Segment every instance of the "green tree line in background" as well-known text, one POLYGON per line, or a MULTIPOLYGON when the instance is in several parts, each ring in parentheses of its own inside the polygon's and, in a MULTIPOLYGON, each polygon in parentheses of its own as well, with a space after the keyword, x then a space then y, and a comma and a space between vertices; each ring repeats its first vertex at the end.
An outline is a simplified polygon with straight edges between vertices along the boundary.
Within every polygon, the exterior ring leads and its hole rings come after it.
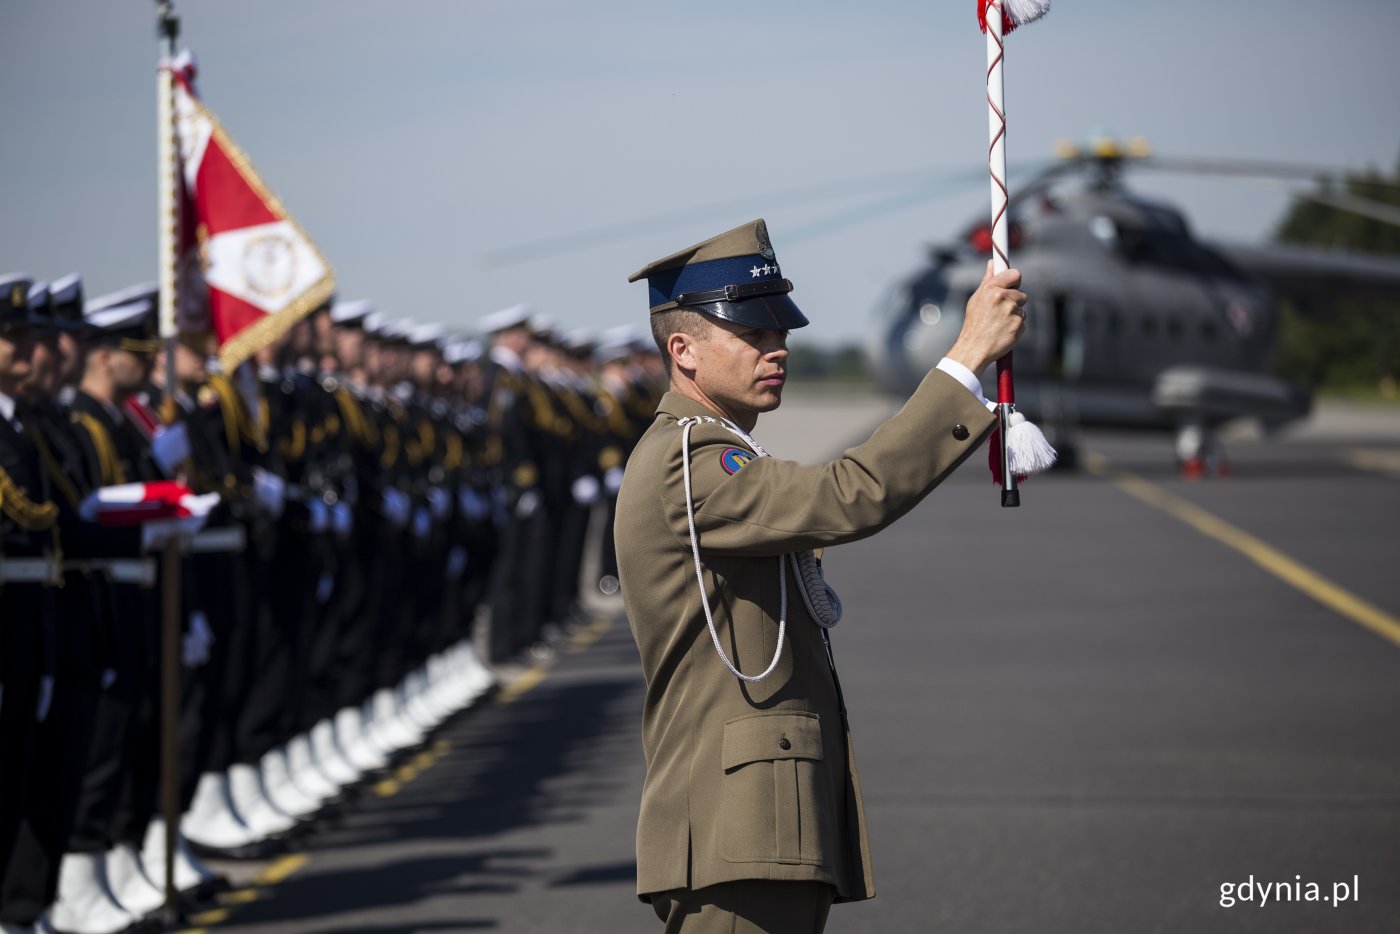
MULTIPOLYGON (((1306 386, 1347 394, 1400 398, 1400 296, 1378 295, 1332 301, 1326 307, 1300 308, 1288 302, 1281 302, 1280 337, 1274 368, 1277 375, 1306 386)), ((1400 227, 1313 201, 1297 200, 1279 224, 1274 239, 1281 243, 1375 254, 1400 255, 1400 227)), ((1344 184, 1322 190, 1400 207, 1400 160, 1391 176, 1375 171, 1349 176, 1344 184)))

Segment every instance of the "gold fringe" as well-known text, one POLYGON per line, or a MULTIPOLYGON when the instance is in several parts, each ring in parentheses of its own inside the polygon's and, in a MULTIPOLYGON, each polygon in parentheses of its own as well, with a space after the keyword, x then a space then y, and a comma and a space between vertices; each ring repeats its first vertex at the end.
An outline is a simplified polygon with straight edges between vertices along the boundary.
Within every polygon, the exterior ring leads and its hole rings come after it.
POLYGON ((127 480, 113 441, 105 425, 90 413, 74 411, 72 415, 72 420, 88 432, 98 456, 102 485, 125 484, 127 480))
POLYGON ((279 449, 283 456, 293 461, 300 460, 304 455, 307 443, 307 432, 305 422, 297 418, 293 423, 291 431, 291 438, 283 439, 279 442, 279 449))
POLYGON ((352 437, 362 448, 369 449, 379 444, 378 433, 373 423, 367 419, 357 401, 349 391, 343 387, 338 387, 333 394, 342 414, 342 418, 352 437))
POLYGON ((63 471, 53 455, 50 448, 41 431, 36 429, 32 434, 33 440, 51 482, 59 491, 75 511, 79 509, 80 499, 77 490, 70 479, 63 471))
POLYGON ((57 505, 51 502, 37 503, 30 500, 23 488, 18 485, 1 466, 0 468, 0 511, 22 528, 28 531, 46 531, 54 528, 59 512, 57 505))
POLYGON ((209 386, 216 394, 224 428, 226 440, 231 454, 236 456, 241 449, 239 424, 242 405, 236 391, 227 377, 222 374, 211 374, 208 379, 209 386))
POLYGON ((380 462, 381 467, 388 469, 393 468, 397 462, 400 448, 399 434, 395 425, 391 424, 385 426, 383 431, 384 449, 381 455, 380 462))

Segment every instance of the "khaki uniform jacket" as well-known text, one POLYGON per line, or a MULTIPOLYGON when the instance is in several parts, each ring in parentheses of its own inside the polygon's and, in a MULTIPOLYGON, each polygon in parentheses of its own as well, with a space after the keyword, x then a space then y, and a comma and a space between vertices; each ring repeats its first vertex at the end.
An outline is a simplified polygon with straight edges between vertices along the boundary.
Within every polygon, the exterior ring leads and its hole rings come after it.
MULTIPOLYGON (((615 531, 622 592, 646 679, 642 738, 647 768, 637 832, 638 894, 645 901, 651 893, 745 879, 819 881, 835 885, 841 902, 875 895, 854 754, 819 631, 806 608, 786 553, 855 541, 873 534, 911 509, 975 449, 995 424, 993 415, 953 378, 935 369, 900 411, 878 428, 870 439, 827 464, 805 465, 768 456, 736 466, 750 448, 705 407, 675 392, 662 397, 656 417, 630 457, 618 499, 615 531), (705 581, 717 630, 726 653, 747 676, 762 672, 774 654, 780 611, 779 568, 787 578, 787 641, 775 672, 755 685, 738 681, 717 657, 700 603, 686 515, 680 418, 710 416, 691 430, 692 487, 705 581)), ((848 612, 845 631, 858 631, 861 623, 848 612)))

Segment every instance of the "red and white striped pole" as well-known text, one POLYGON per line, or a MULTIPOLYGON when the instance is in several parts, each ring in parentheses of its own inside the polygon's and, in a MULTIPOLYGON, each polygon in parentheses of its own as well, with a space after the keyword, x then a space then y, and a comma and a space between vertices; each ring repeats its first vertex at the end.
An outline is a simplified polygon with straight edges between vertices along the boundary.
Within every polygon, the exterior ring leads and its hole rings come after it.
MULTIPOLYGON (((1005 48, 1003 37, 1018 26, 1036 19, 1048 12, 1050 0, 979 0, 978 18, 986 37, 987 63, 986 86, 987 92, 989 139, 988 157, 992 221, 991 228, 993 272, 999 273, 1010 267, 1008 227, 1009 192, 1006 182, 1006 122, 1003 69, 1005 48)), ((1008 507, 1020 506, 1018 480, 1049 467, 1055 462, 1055 452, 1038 428, 1015 411, 1013 364, 1012 352, 1008 351, 997 363, 997 402, 998 428, 991 456, 993 475, 1001 487, 1002 506, 1008 507)))

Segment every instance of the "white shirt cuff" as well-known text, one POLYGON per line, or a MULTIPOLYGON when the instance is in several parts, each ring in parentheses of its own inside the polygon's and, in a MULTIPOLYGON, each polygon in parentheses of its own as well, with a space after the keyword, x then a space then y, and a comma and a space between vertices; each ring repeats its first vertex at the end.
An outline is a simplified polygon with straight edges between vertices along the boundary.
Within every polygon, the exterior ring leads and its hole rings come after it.
POLYGON ((945 356, 939 362, 935 368, 949 374, 960 383, 990 410, 995 410, 995 404, 989 401, 986 397, 979 379, 972 371, 959 362, 945 356))

